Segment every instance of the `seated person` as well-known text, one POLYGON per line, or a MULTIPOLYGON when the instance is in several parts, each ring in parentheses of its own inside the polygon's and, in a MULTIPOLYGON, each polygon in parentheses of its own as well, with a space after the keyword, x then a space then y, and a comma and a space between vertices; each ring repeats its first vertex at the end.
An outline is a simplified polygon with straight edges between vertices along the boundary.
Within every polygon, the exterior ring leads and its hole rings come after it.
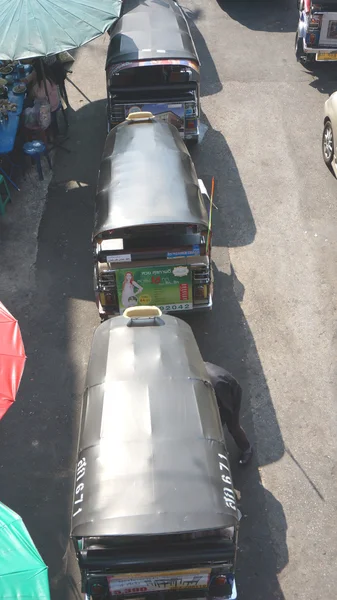
POLYGON ((46 100, 50 105, 52 114, 54 112, 59 108, 60 102, 58 87, 53 77, 50 67, 45 63, 42 69, 41 60, 37 59, 33 63, 33 71, 27 78, 29 84, 30 82, 29 96, 34 100, 46 100))
POLYGON ((233 376, 224 369, 216 365, 206 362, 205 365, 210 381, 215 392, 219 409, 222 425, 226 424, 229 431, 241 452, 239 463, 244 466, 249 463, 253 454, 253 449, 240 423, 240 412, 242 392, 241 386, 233 376))
MULTIPOLYGON (((45 64, 42 69, 41 61, 38 59, 33 60, 33 72, 27 76, 24 80, 29 86, 28 97, 27 102, 28 106, 32 106, 37 109, 28 108, 25 110, 26 122, 25 126, 29 129, 46 129, 50 124, 50 120, 55 133, 57 133, 57 129, 56 112, 60 105, 60 99, 58 87, 54 80, 49 66, 45 64), (43 116, 46 124, 41 123, 41 112, 38 106, 49 105, 50 109, 50 117, 43 116)), ((46 115, 45 107, 42 112, 46 115)))

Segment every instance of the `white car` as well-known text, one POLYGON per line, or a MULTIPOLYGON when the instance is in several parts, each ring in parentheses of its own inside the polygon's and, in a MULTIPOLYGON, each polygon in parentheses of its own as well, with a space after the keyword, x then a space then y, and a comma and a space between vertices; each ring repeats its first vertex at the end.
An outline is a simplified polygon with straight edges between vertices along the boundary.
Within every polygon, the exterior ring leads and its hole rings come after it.
POLYGON ((324 126, 322 140, 322 149, 324 162, 334 173, 337 177, 337 92, 334 92, 325 103, 324 112, 324 126))

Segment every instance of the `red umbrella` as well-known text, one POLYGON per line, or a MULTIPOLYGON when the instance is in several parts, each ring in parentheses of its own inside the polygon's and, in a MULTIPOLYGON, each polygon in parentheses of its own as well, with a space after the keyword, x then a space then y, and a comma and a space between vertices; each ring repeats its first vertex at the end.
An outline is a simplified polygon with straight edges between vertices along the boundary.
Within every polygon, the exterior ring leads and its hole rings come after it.
POLYGON ((20 384, 26 358, 25 351, 18 322, 5 307, 0 301, 0 420, 14 401, 20 384))

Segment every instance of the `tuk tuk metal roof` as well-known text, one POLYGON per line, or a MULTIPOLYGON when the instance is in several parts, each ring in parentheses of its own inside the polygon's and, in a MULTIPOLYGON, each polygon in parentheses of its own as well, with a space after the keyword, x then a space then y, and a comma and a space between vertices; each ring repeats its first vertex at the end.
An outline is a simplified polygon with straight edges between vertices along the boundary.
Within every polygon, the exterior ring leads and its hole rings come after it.
POLYGON ((144 225, 173 224, 196 224, 208 228, 208 214, 199 187, 197 175, 190 155, 176 128, 160 120, 153 119, 145 122, 126 121, 113 129, 107 137, 99 174, 95 208, 95 220, 93 237, 110 230, 144 225))
POLYGON ((169 316, 132 325, 122 316, 101 323, 94 335, 88 368, 79 442, 78 466, 72 524, 72 537, 152 535, 215 529, 237 524, 237 510, 227 506, 224 497, 224 486, 232 490, 231 485, 222 481, 222 474, 230 475, 229 470, 222 471, 219 462, 226 462, 217 455, 228 456, 214 392, 208 380, 207 372, 191 328, 179 319, 169 316))
POLYGON ((182 10, 174 0, 125 0, 122 15, 116 23, 110 33, 110 42, 107 55, 106 68, 112 64, 143 60, 170 59, 187 59, 200 64, 187 22, 182 10))

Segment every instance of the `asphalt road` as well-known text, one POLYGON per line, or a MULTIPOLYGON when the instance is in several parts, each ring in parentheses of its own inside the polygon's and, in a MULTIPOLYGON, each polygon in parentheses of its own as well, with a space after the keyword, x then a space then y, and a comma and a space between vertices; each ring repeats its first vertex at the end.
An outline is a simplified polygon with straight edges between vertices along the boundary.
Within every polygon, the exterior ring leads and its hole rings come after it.
MULTIPOLYGON (((205 359, 224 366, 238 377, 244 388, 243 422, 256 448, 253 464, 242 472, 236 468, 236 449, 230 444, 235 484, 241 495, 242 520, 237 576, 240 600, 334 600, 337 581, 335 564, 337 552, 336 469, 336 251, 337 183, 320 158, 324 99, 337 88, 337 68, 330 64, 310 72, 295 62, 296 0, 248 1, 184 0, 202 65, 203 141, 193 154, 199 176, 209 185, 214 174, 216 183, 214 226, 215 293, 213 312, 190 319, 205 359)), ((92 290, 92 263, 90 239, 96 178, 105 135, 104 66, 106 40, 102 38, 78 52, 71 77, 78 89, 68 83, 71 104, 70 155, 60 151, 39 232, 37 261, 30 291, 3 299, 20 319, 28 355, 27 366, 17 402, 0 425, 0 497, 24 518, 49 568, 54 600, 78 599, 78 571, 68 543, 70 512, 80 401, 91 338, 98 321, 92 290)))

